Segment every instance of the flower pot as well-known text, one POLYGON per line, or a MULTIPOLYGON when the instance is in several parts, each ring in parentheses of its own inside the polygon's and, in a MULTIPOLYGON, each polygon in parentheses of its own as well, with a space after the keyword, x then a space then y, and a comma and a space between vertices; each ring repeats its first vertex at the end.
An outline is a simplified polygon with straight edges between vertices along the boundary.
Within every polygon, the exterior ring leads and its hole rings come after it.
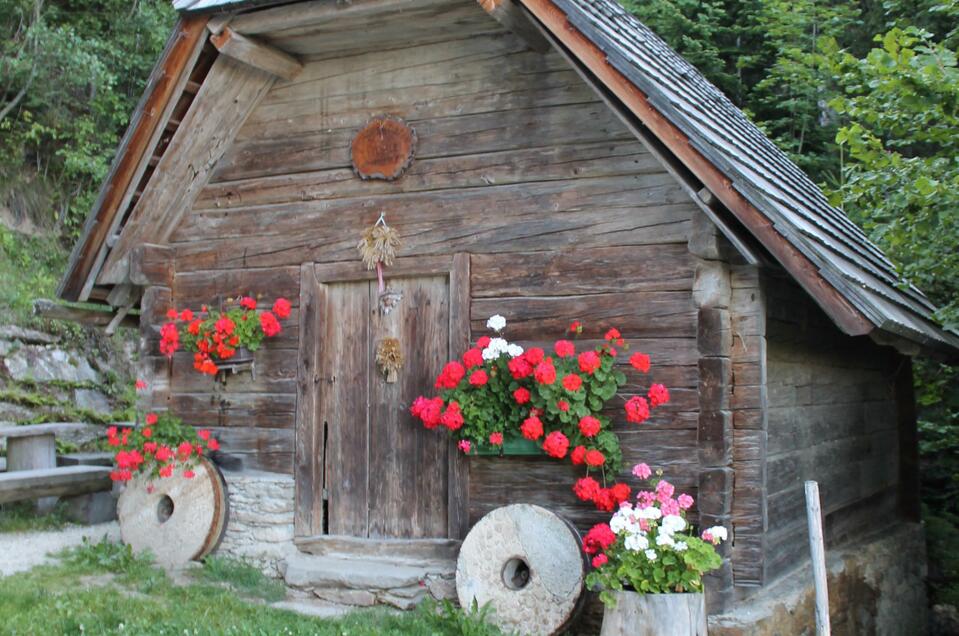
POLYGON ((495 446, 488 443, 474 444, 470 455, 483 456, 538 456, 544 454, 540 443, 521 437, 510 437, 504 439, 502 446, 495 446))
POLYGON ((239 372, 250 370, 255 381, 255 360, 254 353, 245 347, 238 347, 232 357, 225 360, 221 360, 217 359, 214 361, 220 373, 224 375, 228 372, 235 374, 239 372))
POLYGON ((641 594, 629 591, 613 592, 615 600, 615 607, 606 606, 600 636, 705 636, 707 632, 707 619, 704 594, 700 593, 656 594, 641 594))

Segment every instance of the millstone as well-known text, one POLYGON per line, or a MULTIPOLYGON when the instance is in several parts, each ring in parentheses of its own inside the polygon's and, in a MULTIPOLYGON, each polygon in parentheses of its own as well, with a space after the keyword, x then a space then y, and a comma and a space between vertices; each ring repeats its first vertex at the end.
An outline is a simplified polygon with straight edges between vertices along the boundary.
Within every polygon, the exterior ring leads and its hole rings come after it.
POLYGON ((547 635, 558 633, 570 623, 580 609, 586 568, 585 557, 581 549, 581 540, 576 530, 561 517, 539 506, 527 504, 515 504, 496 509, 486 515, 472 528, 462 544, 457 563, 456 586, 461 607, 483 606, 489 603, 493 610, 490 620, 506 630, 524 634, 547 635))
POLYGON ((160 565, 180 565, 207 556, 219 543, 225 529, 228 509, 225 486, 219 471, 208 460, 203 459, 193 468, 195 476, 188 480, 179 470, 172 477, 147 479, 144 475, 128 483, 116 504, 122 540, 138 553, 149 549, 160 565))

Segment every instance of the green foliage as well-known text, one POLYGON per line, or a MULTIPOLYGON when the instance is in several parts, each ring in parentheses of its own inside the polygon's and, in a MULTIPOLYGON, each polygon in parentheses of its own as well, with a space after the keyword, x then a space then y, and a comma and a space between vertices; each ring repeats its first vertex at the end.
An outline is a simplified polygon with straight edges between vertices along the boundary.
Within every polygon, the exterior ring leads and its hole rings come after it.
POLYGON ((270 602, 282 600, 285 596, 285 588, 282 583, 277 580, 266 577, 260 570, 242 561, 226 557, 208 556, 203 561, 203 567, 193 571, 196 577, 207 582, 227 584, 235 590, 249 597, 261 599, 270 602))
POLYGON ((0 320, 14 321, 20 323, 29 323, 32 312, 33 299, 41 297, 53 297, 58 278, 66 263, 65 253, 56 238, 38 237, 30 237, 11 231, 0 225, 0 279, 3 283, 0 287, 0 320))
POLYGON ((31 217, 42 227, 55 227, 72 238, 90 207, 150 70, 164 44, 174 19, 170 3, 160 0, 133 3, 121 0, 87 0, 78 5, 25 0, 0 0, 0 201, 17 213, 31 217))

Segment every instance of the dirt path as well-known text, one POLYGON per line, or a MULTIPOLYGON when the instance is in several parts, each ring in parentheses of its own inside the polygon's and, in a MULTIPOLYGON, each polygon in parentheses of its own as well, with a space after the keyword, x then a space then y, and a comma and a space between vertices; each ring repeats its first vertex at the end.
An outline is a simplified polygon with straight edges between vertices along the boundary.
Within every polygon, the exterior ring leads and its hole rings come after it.
POLYGON ((105 535, 114 540, 119 540, 119 529, 116 521, 92 526, 82 526, 70 527, 57 531, 28 532, 24 533, 0 533, 0 576, 5 576, 53 561, 49 554, 82 543, 83 538, 87 537, 92 541, 99 541, 105 535))

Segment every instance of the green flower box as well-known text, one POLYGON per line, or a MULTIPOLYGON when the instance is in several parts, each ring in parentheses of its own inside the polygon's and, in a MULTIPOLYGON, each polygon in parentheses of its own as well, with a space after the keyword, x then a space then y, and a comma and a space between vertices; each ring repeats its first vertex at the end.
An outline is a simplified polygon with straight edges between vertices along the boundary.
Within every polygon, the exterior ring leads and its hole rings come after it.
POLYGON ((539 456, 544 454, 540 443, 521 437, 513 437, 511 438, 505 438, 502 446, 494 446, 488 443, 478 443, 474 444, 469 455, 482 456, 539 456))

